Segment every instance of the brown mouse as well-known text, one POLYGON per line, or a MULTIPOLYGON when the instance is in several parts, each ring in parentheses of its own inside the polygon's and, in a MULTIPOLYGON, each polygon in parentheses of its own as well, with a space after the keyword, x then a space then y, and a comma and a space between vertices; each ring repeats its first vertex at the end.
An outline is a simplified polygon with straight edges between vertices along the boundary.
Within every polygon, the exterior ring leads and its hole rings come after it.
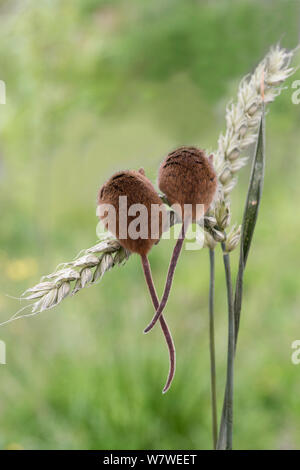
MULTIPOLYGON (((114 207, 116 215, 116 222, 115 227, 111 228, 113 225, 109 215, 109 211, 105 211, 100 215, 100 219, 104 221, 106 226, 116 237, 124 248, 131 252, 140 255, 146 281, 152 300, 155 310, 159 308, 159 303, 152 277, 149 261, 147 256, 153 245, 159 241, 162 233, 162 216, 159 217, 157 234, 153 237, 150 229, 151 225, 152 205, 158 205, 162 212, 165 210, 162 202, 149 179, 145 175, 142 169, 138 171, 131 170, 121 171, 113 175, 100 189, 98 195, 98 207, 108 204, 114 207), (133 239, 130 230, 130 224, 134 221, 135 217, 127 214, 127 210, 135 204, 141 204, 147 209, 147 213, 141 219, 141 226, 147 226, 149 230, 146 238, 139 237, 133 239), (120 201, 120 196, 127 196, 127 208, 122 207, 120 201), (120 222, 124 216, 128 216, 125 225, 121 226, 120 222)), ((169 372, 166 384, 163 390, 163 394, 168 390, 174 377, 176 364, 175 349, 171 334, 163 316, 160 316, 160 323, 169 351, 170 365, 169 372)))
POLYGON ((187 229, 190 223, 198 221, 202 218, 209 208, 213 200, 217 187, 217 178, 212 161, 212 155, 207 158, 203 150, 192 147, 183 146, 169 153, 160 166, 158 180, 159 188, 166 196, 170 203, 181 217, 182 221, 182 229, 173 251, 166 282, 164 293, 159 307, 151 322, 144 331, 146 333, 150 331, 160 317, 166 305, 169 295, 177 262, 180 254, 187 229))

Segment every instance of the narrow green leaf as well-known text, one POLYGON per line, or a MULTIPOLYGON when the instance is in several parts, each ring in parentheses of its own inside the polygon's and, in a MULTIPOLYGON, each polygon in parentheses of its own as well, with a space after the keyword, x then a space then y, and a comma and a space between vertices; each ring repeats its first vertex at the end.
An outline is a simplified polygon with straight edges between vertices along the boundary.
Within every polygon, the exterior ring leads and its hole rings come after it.
POLYGON ((234 307, 235 321, 235 346, 237 342, 242 302, 243 280, 244 272, 249 253, 258 215, 263 186, 265 163, 265 119, 264 104, 263 106, 262 113, 258 136, 252 168, 243 219, 240 248, 239 268, 236 283, 234 307))
MULTIPOLYGON (((255 153, 251 173, 248 191, 243 218, 240 248, 239 268, 236 283, 234 306, 234 315, 235 349, 236 347, 239 328, 242 302, 243 282, 244 271, 249 253, 255 227, 259 209, 262 192, 264 176, 265 158, 265 115, 263 107, 255 153)), ((228 405, 227 401, 228 391, 228 384, 227 382, 222 412, 221 422, 220 427, 217 445, 217 449, 221 450, 226 448, 227 428, 226 416, 228 405)))

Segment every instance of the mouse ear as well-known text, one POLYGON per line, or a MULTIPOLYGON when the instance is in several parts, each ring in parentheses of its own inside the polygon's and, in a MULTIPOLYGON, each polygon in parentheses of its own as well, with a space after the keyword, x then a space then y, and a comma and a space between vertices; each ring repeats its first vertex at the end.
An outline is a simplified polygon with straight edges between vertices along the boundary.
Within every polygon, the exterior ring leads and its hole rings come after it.
POLYGON ((139 173, 144 176, 145 176, 145 170, 142 168, 141 167, 138 171, 138 173, 139 173))
POLYGON ((208 159, 213 165, 214 156, 212 153, 211 155, 209 155, 208 159))

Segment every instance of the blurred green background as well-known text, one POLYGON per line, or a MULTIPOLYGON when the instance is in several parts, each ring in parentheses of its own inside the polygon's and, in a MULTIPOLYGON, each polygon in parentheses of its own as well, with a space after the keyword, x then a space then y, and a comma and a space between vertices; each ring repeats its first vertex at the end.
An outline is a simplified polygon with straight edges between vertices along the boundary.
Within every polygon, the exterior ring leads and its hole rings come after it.
MULTIPOLYGON (((117 169, 143 167, 154 182, 159 162, 167 152, 182 143, 213 149, 224 124, 225 104, 235 95, 240 78, 249 72, 279 38, 284 46, 293 47, 298 43, 300 28, 299 1, 110 0, 22 0, 0 2, 0 76, 7 86, 7 105, 0 105, 0 197, 1 219, 0 242, 0 321, 4 321, 19 308, 19 303, 5 295, 18 295, 54 269, 59 262, 71 260, 80 250, 96 243, 96 196, 98 187, 117 169)), ((166 348, 158 327, 147 337, 141 333, 153 313, 138 258, 132 256, 126 266, 108 273, 97 287, 86 289, 53 310, 32 319, 19 320, 0 329, 0 339, 7 343, 7 365, 0 365, 0 447, 34 449, 211 449, 210 381, 208 343, 208 251, 185 252, 180 261, 166 314, 177 348, 177 374, 171 390, 164 397, 161 393, 168 367, 166 348)), ((298 71, 272 106, 267 117, 267 165, 263 202, 246 274, 245 293, 236 368, 234 424, 234 447, 238 449, 300 448, 300 367, 291 363, 291 343, 300 337, 299 229, 300 107, 291 103, 292 81, 300 78, 298 71)), ((227 333, 226 297, 221 256, 217 256, 216 335, 219 412, 223 400, 227 333)), ((159 294, 162 290, 173 243, 165 241, 153 250, 150 257, 159 294)), ((233 193, 233 220, 240 223, 249 174, 249 164, 240 174, 239 183, 233 193)), ((235 253, 232 260, 234 275, 238 261, 235 253)))

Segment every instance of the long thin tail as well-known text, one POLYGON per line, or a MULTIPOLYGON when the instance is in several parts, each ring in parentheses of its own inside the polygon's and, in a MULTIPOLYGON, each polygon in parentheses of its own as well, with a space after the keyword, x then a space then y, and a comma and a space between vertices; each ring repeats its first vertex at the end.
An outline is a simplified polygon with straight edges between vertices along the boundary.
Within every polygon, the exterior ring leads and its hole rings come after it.
POLYGON ((158 319, 160 319, 169 297, 171 287, 175 271, 176 266, 183 244, 187 228, 187 224, 183 222, 181 232, 175 245, 170 263, 164 292, 161 302, 159 306, 156 310, 156 312, 152 320, 149 325, 145 328, 144 333, 148 333, 155 325, 158 319))
MULTIPOLYGON (((164 334, 168 349, 169 353, 169 358, 170 364, 168 377, 165 385, 163 389, 163 393, 166 393, 170 387, 175 374, 176 362, 176 355, 174 343, 170 332, 167 324, 162 314, 160 318, 160 322, 161 328, 164 334)), ((149 262, 147 256, 143 256, 141 257, 143 269, 146 281, 152 300, 155 310, 157 310, 159 306, 159 301, 153 281, 149 262)))

